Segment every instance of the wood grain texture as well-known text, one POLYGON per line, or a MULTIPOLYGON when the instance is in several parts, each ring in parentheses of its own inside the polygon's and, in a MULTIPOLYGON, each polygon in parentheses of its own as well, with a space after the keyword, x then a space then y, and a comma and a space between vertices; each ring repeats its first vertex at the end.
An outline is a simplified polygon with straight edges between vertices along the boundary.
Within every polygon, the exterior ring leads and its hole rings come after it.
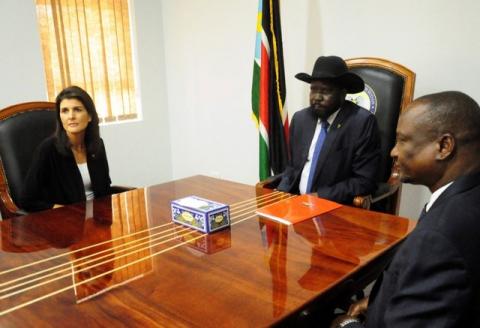
POLYGON ((129 326, 214 327, 246 327, 293 323, 299 312, 315 303, 330 302, 375 278, 394 247, 413 227, 413 223, 406 219, 345 206, 310 220, 291 226, 286 226, 259 218, 254 213, 257 208, 288 196, 274 191, 202 176, 198 176, 135 190, 92 201, 93 211, 82 203, 1 222, 0 297, 0 327, 55 326, 62 322, 71 327, 129 326), (231 205, 232 228, 208 235, 171 223, 170 200, 195 195, 231 205), (9 311, 33 300, 31 304, 9 311))

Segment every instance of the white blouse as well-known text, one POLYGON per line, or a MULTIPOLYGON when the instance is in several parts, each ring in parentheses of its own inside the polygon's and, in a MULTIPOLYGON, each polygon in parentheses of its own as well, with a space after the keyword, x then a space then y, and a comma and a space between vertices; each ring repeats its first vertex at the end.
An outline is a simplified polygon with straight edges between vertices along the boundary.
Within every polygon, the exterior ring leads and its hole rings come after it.
POLYGON ((82 179, 85 191, 86 200, 90 200, 94 198, 94 193, 92 187, 90 176, 88 169, 87 163, 79 164, 77 163, 82 179))

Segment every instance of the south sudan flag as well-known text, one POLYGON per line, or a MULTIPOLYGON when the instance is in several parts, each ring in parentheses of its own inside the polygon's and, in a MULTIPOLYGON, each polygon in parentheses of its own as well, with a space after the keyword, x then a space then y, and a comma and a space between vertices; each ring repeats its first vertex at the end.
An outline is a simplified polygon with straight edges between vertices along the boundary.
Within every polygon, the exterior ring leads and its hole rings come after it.
POLYGON ((282 44, 279 0, 259 0, 254 68, 253 72, 252 95, 252 105, 253 115, 259 130, 259 176, 261 181, 273 174, 281 173, 285 169, 288 159, 288 114, 284 106, 286 93, 282 44))

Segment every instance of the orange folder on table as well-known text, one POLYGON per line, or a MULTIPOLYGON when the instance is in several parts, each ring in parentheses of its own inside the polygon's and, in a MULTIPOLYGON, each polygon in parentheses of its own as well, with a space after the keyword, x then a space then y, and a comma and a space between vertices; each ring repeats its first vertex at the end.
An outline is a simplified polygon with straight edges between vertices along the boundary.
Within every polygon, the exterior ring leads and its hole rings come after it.
POLYGON ((258 209, 255 214, 288 225, 294 224, 317 216, 335 209, 341 207, 342 205, 335 202, 320 198, 306 194, 286 199, 258 209))

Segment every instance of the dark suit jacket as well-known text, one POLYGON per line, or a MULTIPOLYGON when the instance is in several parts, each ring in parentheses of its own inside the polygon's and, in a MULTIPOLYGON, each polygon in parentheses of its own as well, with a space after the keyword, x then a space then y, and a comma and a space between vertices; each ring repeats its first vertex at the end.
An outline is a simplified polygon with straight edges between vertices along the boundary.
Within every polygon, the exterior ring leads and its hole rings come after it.
MULTIPOLYGON (((70 204, 78 202, 85 201, 85 192, 83 182, 78 167, 72 153, 66 156, 59 153, 55 145, 55 137, 50 137, 41 143, 35 152, 32 164, 26 177, 20 201, 21 207, 28 211, 36 211, 50 208, 55 204, 70 204)), ((97 154, 87 154, 87 165, 95 197, 99 197, 110 194, 110 181, 108 164, 104 146, 102 141, 100 149, 97 154)))
MULTIPOLYGON (((377 281, 370 296, 366 327, 480 327, 480 257, 480 173, 461 177, 445 190, 401 246, 388 267, 377 281)), ((348 327, 357 327, 361 325, 348 325, 348 327)))
MULTIPOLYGON (((375 190, 380 159, 380 141, 378 127, 375 117, 366 110, 346 100, 329 129, 318 161, 312 186, 314 191, 321 197, 346 204, 351 204, 355 196, 369 194, 375 190)), ((317 118, 309 106, 293 115, 290 130, 290 162, 283 174, 278 190, 299 194, 299 184, 302 171, 307 159, 310 146, 317 123, 317 118)))

